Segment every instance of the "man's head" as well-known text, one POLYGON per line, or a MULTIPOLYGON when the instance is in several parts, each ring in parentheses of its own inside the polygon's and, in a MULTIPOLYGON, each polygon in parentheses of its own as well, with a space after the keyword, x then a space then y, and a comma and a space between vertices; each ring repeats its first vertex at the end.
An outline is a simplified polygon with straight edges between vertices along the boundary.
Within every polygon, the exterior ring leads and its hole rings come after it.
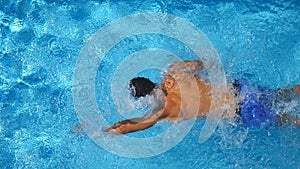
POLYGON ((156 86, 155 83, 154 83, 147 78, 142 77, 138 77, 130 80, 129 88, 131 92, 131 95, 135 97, 143 97, 151 93, 155 87, 156 86))

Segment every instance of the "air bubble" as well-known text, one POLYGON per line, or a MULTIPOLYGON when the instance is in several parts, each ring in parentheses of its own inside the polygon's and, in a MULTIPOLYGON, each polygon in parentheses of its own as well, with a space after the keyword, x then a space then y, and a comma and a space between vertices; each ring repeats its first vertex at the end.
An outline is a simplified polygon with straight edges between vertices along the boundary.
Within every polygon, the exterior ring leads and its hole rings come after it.
POLYGON ((9 26, 9 25, 11 22, 11 20, 9 16, 5 15, 0 14, 2 15, 0 16, 1 20, 1 23, 5 26, 9 26))
POLYGON ((10 26, 11 33, 12 32, 18 32, 25 27, 25 25, 22 20, 21 20, 17 18, 16 18, 10 26))
POLYGON ((63 8, 61 9, 68 10, 69 8, 67 2, 63 2, 61 7, 63 8))
POLYGON ((59 43, 58 43, 56 38, 54 37, 53 37, 49 39, 48 44, 48 48, 52 50, 54 50, 58 48, 59 48, 59 43))

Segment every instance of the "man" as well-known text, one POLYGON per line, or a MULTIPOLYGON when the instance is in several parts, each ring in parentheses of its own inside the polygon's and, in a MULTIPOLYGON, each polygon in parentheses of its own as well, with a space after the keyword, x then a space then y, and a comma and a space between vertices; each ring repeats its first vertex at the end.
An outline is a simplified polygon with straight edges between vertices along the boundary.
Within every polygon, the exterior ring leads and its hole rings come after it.
POLYGON ((204 70, 204 64, 200 61, 196 60, 192 61, 176 62, 169 67, 164 80, 159 86, 155 84, 148 79, 139 77, 131 80, 130 85, 131 95, 135 97, 143 97, 152 93, 156 90, 163 90, 164 96, 156 96, 158 105, 151 113, 139 118, 135 118, 126 120, 116 123, 111 127, 105 130, 114 134, 123 134, 148 128, 154 125, 161 120, 184 120, 199 117, 206 117, 210 111, 219 110, 223 110, 222 116, 230 120, 234 120, 238 116, 240 120, 235 120, 235 122, 247 127, 255 126, 264 128, 268 128, 272 126, 283 125, 283 123, 287 123, 296 125, 300 128, 300 119, 296 119, 287 114, 280 115, 275 111, 276 103, 283 101, 290 101, 294 99, 299 99, 300 95, 300 86, 298 85, 290 89, 282 89, 272 90, 259 86, 252 85, 242 80, 234 82, 225 89, 218 89, 217 94, 219 99, 217 101, 213 100, 212 87, 209 82, 197 75, 197 72, 204 70), (163 97, 162 100, 158 98, 163 97))

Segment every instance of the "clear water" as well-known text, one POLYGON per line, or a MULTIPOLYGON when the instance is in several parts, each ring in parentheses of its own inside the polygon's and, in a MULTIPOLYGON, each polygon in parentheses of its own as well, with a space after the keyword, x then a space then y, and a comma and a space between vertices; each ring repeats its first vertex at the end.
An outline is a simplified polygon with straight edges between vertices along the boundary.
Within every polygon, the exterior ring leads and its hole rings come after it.
MULTIPOLYGON (((71 90, 73 73, 77 58, 87 39, 99 29, 109 22, 126 15, 144 12, 160 12, 172 14, 190 21, 206 34, 220 54, 227 75, 229 80, 244 77, 263 85, 274 88, 296 84, 300 84, 300 1, 272 1, 268 2, 251 0, 242 2, 212 1, 148 1, 144 2, 136 1, 103 1, 41 0, 0 0, 0 27, 1 31, 0 80, 0 168, 159 168, 300 168, 300 130, 290 126, 266 130, 231 127, 227 124, 221 123, 215 134, 205 143, 199 145, 198 138, 205 120, 199 119, 191 131, 182 142, 167 152, 150 158, 140 159, 133 159, 116 156, 100 148, 87 137, 84 132, 78 129, 79 123, 74 109, 71 90)), ((98 104, 109 113, 107 117, 112 116, 111 122, 121 118, 117 115, 115 106, 111 101, 109 88, 110 78, 119 62, 127 55, 135 51, 149 47, 163 47, 186 59, 194 58, 190 51, 180 44, 169 39, 154 35, 152 36, 143 36, 125 40, 113 49, 99 66, 97 77, 96 86, 98 104)), ((150 135, 169 125, 167 121, 132 136, 150 135)), ((159 82, 161 78, 158 71, 143 72, 151 77, 153 81, 159 82)), ((300 115, 296 105, 290 112, 296 115, 300 115)))

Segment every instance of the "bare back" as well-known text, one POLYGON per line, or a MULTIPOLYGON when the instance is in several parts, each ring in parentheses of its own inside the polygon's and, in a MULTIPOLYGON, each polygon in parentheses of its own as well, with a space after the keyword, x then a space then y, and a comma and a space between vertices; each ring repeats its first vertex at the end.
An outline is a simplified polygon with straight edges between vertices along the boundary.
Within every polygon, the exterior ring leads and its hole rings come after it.
POLYGON ((236 104, 234 96, 229 89, 227 92, 225 88, 223 92, 219 92, 218 94, 222 94, 225 96, 221 96, 222 100, 219 101, 221 104, 212 105, 212 90, 210 84, 204 80, 197 76, 187 74, 185 78, 182 79, 182 73, 181 75, 181 79, 177 79, 177 81, 171 76, 166 77, 162 84, 162 89, 166 92, 165 105, 165 110, 167 113, 167 120, 176 120, 189 119, 197 117, 206 117, 210 110, 215 110, 220 109, 225 106, 223 105, 228 103, 231 110, 224 112, 224 116, 230 118, 234 117, 236 104))

